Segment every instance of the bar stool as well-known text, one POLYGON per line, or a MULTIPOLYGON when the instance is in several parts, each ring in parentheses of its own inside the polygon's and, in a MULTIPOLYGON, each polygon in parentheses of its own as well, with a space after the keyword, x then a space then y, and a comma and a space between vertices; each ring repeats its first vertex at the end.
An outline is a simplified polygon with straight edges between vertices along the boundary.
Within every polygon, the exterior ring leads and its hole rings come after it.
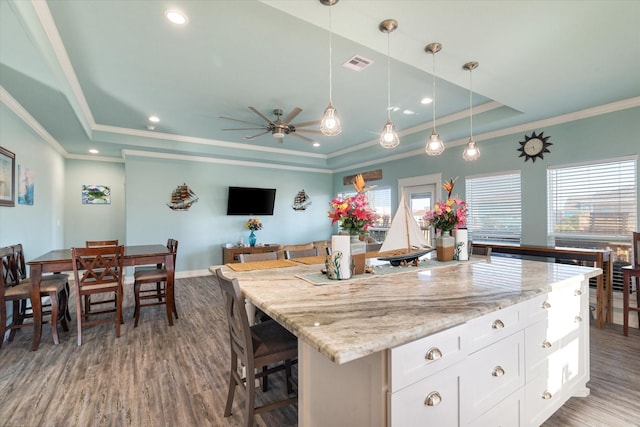
POLYGON ((629 311, 635 311, 638 313, 639 327, 640 325, 640 232, 633 232, 633 264, 631 265, 622 267, 623 277, 623 330, 624 336, 628 336, 629 320, 629 311), (635 284, 636 300, 636 307, 630 307, 630 295, 633 284, 635 284))

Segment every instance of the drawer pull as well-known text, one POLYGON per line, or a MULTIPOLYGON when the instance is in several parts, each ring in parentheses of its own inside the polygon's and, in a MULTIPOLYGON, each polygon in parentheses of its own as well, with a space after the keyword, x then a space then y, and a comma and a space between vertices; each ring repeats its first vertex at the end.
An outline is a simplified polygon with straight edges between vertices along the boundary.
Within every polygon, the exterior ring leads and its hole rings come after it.
POLYGON ((578 290, 575 290, 574 295, 576 296, 580 296, 582 295, 582 291, 580 289, 576 289, 578 290))
POLYGON ((547 341, 549 340, 544 340, 542 344, 542 347, 545 348, 550 348, 552 346, 551 342, 547 341))
POLYGON ((504 328, 505 325, 504 324, 499 318, 492 323, 492 329, 496 330, 504 328))
POLYGON ((425 356, 425 359, 433 361, 442 358, 442 353, 437 347, 433 347, 428 350, 425 356))
POLYGON ((505 373, 504 369, 500 366, 496 366, 493 370, 492 372, 492 376, 495 377, 500 377, 504 375, 505 373))
POLYGON ((542 399, 547 400, 551 399, 552 398, 552 394, 550 392, 546 391, 541 395, 542 399))
POLYGON ((576 316, 575 317, 575 322, 577 323, 582 322, 582 317, 578 315, 576 316))
POLYGON ((442 399, 440 394, 436 391, 432 391, 434 392, 429 393, 426 398, 424 404, 427 406, 435 406, 439 404, 440 404, 442 399))
POLYGON ((551 305, 548 301, 544 301, 542 305, 542 308, 544 309, 548 309, 552 306, 551 305))

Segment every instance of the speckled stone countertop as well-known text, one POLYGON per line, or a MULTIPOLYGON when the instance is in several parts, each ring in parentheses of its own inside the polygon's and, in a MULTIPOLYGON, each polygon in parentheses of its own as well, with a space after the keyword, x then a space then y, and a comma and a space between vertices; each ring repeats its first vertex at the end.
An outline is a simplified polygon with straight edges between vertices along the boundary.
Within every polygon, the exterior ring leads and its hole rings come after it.
POLYGON ((417 271, 407 266, 405 273, 383 276, 369 275, 354 281, 337 281, 327 285, 317 286, 294 276, 319 271, 320 265, 304 265, 293 267, 243 272, 236 272, 227 267, 222 267, 226 276, 238 278, 242 290, 246 298, 311 346, 336 363, 342 364, 375 352, 401 345, 463 323, 486 313, 492 312, 534 297, 542 293, 601 274, 601 269, 497 257, 492 257, 489 261, 473 262, 461 262, 425 271, 417 271))

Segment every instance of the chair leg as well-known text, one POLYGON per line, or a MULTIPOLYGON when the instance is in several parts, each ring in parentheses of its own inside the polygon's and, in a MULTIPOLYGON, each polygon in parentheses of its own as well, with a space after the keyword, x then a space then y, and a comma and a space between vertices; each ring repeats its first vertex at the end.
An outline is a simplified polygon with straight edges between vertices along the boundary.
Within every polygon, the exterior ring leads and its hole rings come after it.
POLYGON ((67 303, 66 306, 65 312, 65 316, 68 321, 72 321, 71 316, 69 310, 70 292, 70 288, 68 280, 65 284, 66 298, 67 303))
POLYGON ((4 341, 6 330, 6 305, 4 302, 0 308, 0 350, 2 346, 4 341))
POLYGON ((628 326, 629 304, 630 282, 632 279, 628 271, 624 271, 623 276, 623 335, 628 336, 628 326))
POLYGON ((235 391, 237 384, 235 375, 237 374, 237 359, 236 355, 232 353, 232 359, 230 373, 228 394, 227 401, 225 407, 224 417, 230 417, 231 413, 235 391))
POLYGON ((636 287, 636 300, 638 311, 637 310, 639 326, 640 328, 640 278, 638 277, 634 277, 633 280, 635 281, 636 287))
MULTIPOLYGON (((77 334, 77 344, 78 346, 82 345, 82 325, 84 318, 84 310, 82 303, 83 298, 79 293, 79 289, 76 289, 76 300, 77 334)), ((86 297, 85 302, 89 300, 86 297)))
POLYGON ((289 394, 293 393, 293 386, 291 377, 292 365, 291 360, 286 360, 285 363, 285 378, 287 389, 287 393, 289 394))
POLYGON ((140 290, 141 284, 138 282, 134 282, 134 286, 135 308, 134 315, 135 319, 134 324, 134 328, 138 326, 139 319, 140 315, 140 290))
POLYGON ((69 312, 68 305, 69 307, 68 293, 67 295, 66 290, 62 290, 59 294, 58 292, 59 310, 60 310, 59 315, 63 330, 66 332, 69 331, 67 320, 67 316, 69 312))
POLYGON ((49 293, 49 297, 51 302, 51 321, 50 319, 52 333, 53 341, 55 345, 59 345, 59 340, 57 324, 58 326, 58 317, 59 307, 57 293, 56 291, 49 293))
MULTIPOLYGON (((255 399, 256 395, 255 378, 255 372, 251 369, 247 369, 246 381, 245 388, 246 393, 245 400, 245 423, 246 427, 253 427, 255 423, 254 416, 255 418, 255 399)), ((263 379, 266 380, 266 375, 263 379)))
POLYGON ((262 369, 263 373, 262 382, 262 390, 263 392, 267 392, 268 390, 268 376, 267 374, 268 368, 267 366, 263 366, 262 369))
POLYGON ((122 299, 123 295, 121 290, 120 290, 116 292, 116 337, 120 337, 120 334, 121 324, 124 323, 122 313, 122 299))
POLYGON ((20 325, 23 323, 26 310, 26 301, 22 300, 18 301, 13 301, 12 308, 13 308, 13 312, 12 316, 13 320, 11 325, 16 327, 10 330, 9 336, 7 341, 12 342, 15 336, 19 329, 18 325, 20 325))

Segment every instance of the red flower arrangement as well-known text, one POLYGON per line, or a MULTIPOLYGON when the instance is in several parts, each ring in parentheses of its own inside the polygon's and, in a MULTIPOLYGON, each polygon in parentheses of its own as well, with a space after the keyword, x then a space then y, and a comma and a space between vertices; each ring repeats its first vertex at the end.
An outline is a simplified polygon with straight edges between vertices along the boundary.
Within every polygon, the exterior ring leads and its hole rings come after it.
POLYGON ((462 227, 466 227, 467 211, 467 202, 456 198, 452 198, 451 195, 457 177, 443 184, 443 188, 448 192, 448 197, 446 201, 442 202, 436 202, 433 210, 427 213, 424 217, 425 222, 444 233, 462 227))
POLYGON ((331 210, 327 214, 332 220, 332 225, 339 221, 341 227, 351 235, 356 235, 364 233, 374 224, 378 216, 369 206, 367 196, 363 193, 359 193, 354 196, 349 196, 343 199, 336 197, 330 202, 331 210))

